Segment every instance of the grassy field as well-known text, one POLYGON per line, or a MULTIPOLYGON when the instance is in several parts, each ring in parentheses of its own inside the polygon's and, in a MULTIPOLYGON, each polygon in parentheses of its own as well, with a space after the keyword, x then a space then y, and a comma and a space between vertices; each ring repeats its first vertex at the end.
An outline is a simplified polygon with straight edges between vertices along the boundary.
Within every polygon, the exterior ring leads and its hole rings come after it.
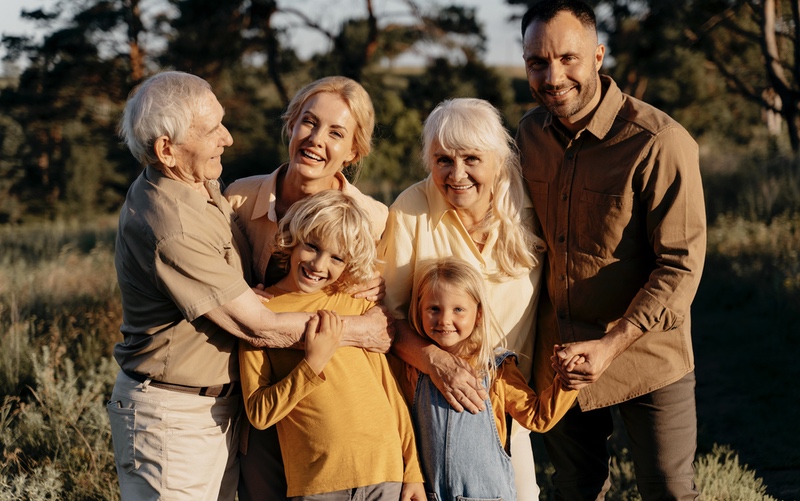
MULTIPOLYGON (((91 222, 52 223, 19 227, 0 227, 0 396, 0 441, 0 501, 52 499, 89 500, 118 499, 105 404, 118 367, 110 356, 112 345, 119 340, 121 313, 113 266, 114 217, 91 222)), ((693 312, 693 329, 697 364, 699 437, 696 477, 706 500, 800 500, 800 452, 796 438, 800 411, 794 400, 800 370, 795 362, 800 331, 800 211, 792 209, 769 215, 781 198, 770 191, 771 205, 758 200, 759 182, 743 185, 739 176, 707 177, 706 190, 713 188, 716 198, 710 216, 708 261, 693 312), (726 193, 731 197, 729 205, 719 201, 726 193)), ((614 437, 614 484, 609 500, 638 500, 623 437, 614 437)), ((795 194, 798 185, 797 164, 786 165, 778 182, 766 175, 757 178, 795 194)), ((538 455, 545 498, 549 496, 547 461, 538 455)))

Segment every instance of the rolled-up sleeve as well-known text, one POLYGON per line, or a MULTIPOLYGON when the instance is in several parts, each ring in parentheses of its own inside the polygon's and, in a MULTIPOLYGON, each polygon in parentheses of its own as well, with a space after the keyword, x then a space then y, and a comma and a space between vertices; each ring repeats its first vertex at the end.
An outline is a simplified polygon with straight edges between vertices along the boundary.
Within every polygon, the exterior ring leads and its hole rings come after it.
POLYGON ((701 277, 706 248, 706 223, 703 190, 700 175, 697 145, 685 130, 679 127, 671 127, 656 135, 642 165, 640 202, 645 213, 646 233, 654 254, 656 267, 650 274, 649 278, 632 300, 624 317, 645 331, 665 331, 680 326, 687 316, 701 277))

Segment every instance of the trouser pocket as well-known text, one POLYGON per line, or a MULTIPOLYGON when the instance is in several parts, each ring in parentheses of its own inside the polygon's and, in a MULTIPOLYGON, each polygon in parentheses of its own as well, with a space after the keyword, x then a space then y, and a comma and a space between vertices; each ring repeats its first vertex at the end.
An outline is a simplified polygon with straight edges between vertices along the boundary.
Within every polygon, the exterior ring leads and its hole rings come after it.
POLYGON ((122 407, 122 402, 118 400, 112 400, 107 403, 107 410, 109 415, 116 465, 119 470, 130 473, 138 467, 135 457, 135 417, 136 413, 135 409, 122 407))

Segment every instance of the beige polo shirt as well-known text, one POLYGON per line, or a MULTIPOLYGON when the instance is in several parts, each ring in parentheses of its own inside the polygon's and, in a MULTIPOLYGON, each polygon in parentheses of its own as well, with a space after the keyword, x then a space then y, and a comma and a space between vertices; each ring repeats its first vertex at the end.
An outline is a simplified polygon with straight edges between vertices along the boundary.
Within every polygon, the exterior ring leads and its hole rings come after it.
MULTIPOLYGON (((226 188, 225 195, 242 222, 252 250, 252 269, 254 280, 258 283, 263 281, 272 252, 271 247, 278 229, 278 219, 275 209, 277 198, 276 184, 279 172, 288 167, 284 164, 270 174, 247 177, 236 181, 226 188)), ((384 204, 362 193, 339 172, 335 175, 341 184, 343 193, 353 198, 369 215, 375 241, 379 240, 384 230, 388 209, 384 204)))
POLYGON ((114 355, 122 369, 139 373, 160 381, 193 386, 209 386, 227 383, 239 379, 235 337, 204 317, 205 313, 237 297, 249 289, 242 268, 243 257, 249 258, 246 239, 236 224, 234 213, 220 193, 216 180, 205 184, 215 200, 210 200, 184 183, 167 178, 155 168, 147 167, 130 187, 121 211, 115 251, 115 262, 123 309, 122 341, 115 346, 114 355))
MULTIPOLYGON (((440 193, 430 177, 410 187, 400 194, 390 209, 385 232, 379 247, 379 258, 385 261, 383 274, 386 284, 384 303, 396 318, 407 318, 410 301, 418 295, 413 282, 414 274, 420 261, 453 256, 463 259, 473 265, 485 277, 491 312, 502 329, 502 333, 493 333, 493 344, 498 346, 505 336, 506 347, 519 355, 519 367, 525 377, 530 378, 539 291, 542 265, 536 266, 526 275, 500 282, 488 279, 500 269, 494 257, 497 234, 490 235, 481 252, 474 243, 468 232, 452 207, 440 193)), ((526 224, 532 224, 533 210, 527 198, 523 218, 526 224)))

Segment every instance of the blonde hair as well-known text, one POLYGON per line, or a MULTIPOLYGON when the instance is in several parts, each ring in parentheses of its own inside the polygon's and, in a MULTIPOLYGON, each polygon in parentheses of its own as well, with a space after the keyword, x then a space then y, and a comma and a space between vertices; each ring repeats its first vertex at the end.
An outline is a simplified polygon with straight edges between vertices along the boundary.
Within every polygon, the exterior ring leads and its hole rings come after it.
POLYGON ((361 162, 370 153, 372 146, 372 135, 374 130, 375 120, 374 108, 368 93, 357 81, 341 76, 330 76, 315 81, 307 85, 297 92, 289 104, 286 111, 282 116, 284 122, 283 133, 286 138, 290 138, 293 128, 300 116, 307 101, 317 94, 324 93, 331 93, 341 98, 347 105, 356 123, 353 140, 353 148, 355 155, 350 164, 352 168, 352 176, 357 177, 361 162))
POLYGON ((356 284, 364 283, 372 277, 376 268, 376 249, 369 217, 354 199, 336 190, 324 190, 304 198, 292 205, 280 221, 275 241, 272 248, 273 256, 282 268, 287 271, 290 264, 290 257, 295 247, 315 240, 322 243, 336 243, 346 266, 339 279, 324 290, 329 293, 338 292, 356 284))
POLYGON ((515 143, 502 123, 499 111, 487 101, 474 98, 458 98, 443 101, 433 110, 425 121, 422 135, 423 141, 423 162, 428 172, 435 161, 432 150, 437 144, 451 155, 460 150, 476 150, 493 154, 500 165, 492 189, 492 202, 490 211, 485 222, 485 231, 497 231, 496 257, 501 272, 489 277, 493 280, 500 281, 526 274, 538 264, 538 254, 544 251, 544 244, 522 220, 525 192, 519 158, 515 143))
POLYGON ((423 328, 421 301, 427 293, 445 285, 448 285, 464 292, 477 304, 478 312, 475 326, 469 337, 462 342, 462 351, 460 356, 471 363, 474 368, 480 373, 489 375, 490 382, 494 381, 496 370, 494 362, 494 348, 489 337, 491 332, 500 332, 501 329, 488 308, 488 298, 483 277, 472 265, 460 258, 450 257, 425 261, 420 264, 414 277, 416 284, 417 298, 409 305, 409 323, 419 333, 428 337, 423 328))

